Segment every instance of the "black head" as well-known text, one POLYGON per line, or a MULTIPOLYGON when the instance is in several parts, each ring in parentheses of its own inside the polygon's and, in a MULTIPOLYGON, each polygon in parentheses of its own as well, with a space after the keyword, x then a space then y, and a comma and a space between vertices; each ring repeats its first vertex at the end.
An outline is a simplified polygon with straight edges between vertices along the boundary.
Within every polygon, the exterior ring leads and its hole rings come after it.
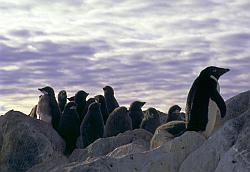
POLYGON ((74 101, 77 103, 80 102, 86 101, 86 99, 89 94, 82 90, 78 91, 75 95, 74 101))
POLYGON ((58 100, 66 100, 67 98, 67 94, 65 90, 61 90, 58 94, 58 100))
POLYGON ((90 105, 91 103, 96 102, 96 99, 92 97, 88 99, 86 103, 86 104, 90 105))
POLYGON ((173 106, 169 108, 168 114, 176 113, 180 113, 181 109, 182 108, 177 105, 173 105, 173 106))
POLYGON ((150 107, 152 108, 148 108, 147 112, 149 112, 151 114, 158 114, 158 111, 154 108, 150 107))
POLYGON ((47 86, 43 88, 39 88, 37 89, 43 93, 43 94, 54 95, 55 95, 54 92, 53 88, 49 86, 47 86))
POLYGON ((216 67, 214 66, 210 66, 201 71, 200 76, 208 77, 212 76, 216 78, 218 80, 220 76, 221 76, 225 73, 231 70, 229 69, 216 67))
POLYGON ((134 101, 130 106, 129 110, 141 110, 141 109, 144 105, 146 102, 134 101))
POLYGON ((68 98, 67 98, 70 102, 74 102, 75 96, 73 96, 68 98))
POLYGON ((158 111, 154 108, 150 107, 152 108, 147 108, 149 109, 145 112, 149 115, 146 115, 151 118, 158 118, 159 116, 159 115, 158 111))
POLYGON ((94 97, 96 102, 101 103, 105 102, 105 99, 103 95, 98 95, 94 97))
POLYGON ((113 113, 117 112, 115 113, 127 114, 128 112, 127 108, 123 106, 119 106, 121 107, 118 107, 111 113, 115 112, 113 113))
POLYGON ((94 102, 90 104, 88 108, 88 111, 100 111, 100 104, 96 102, 94 102))
POLYGON ((104 90, 104 94, 109 94, 114 95, 114 89, 110 86, 106 86, 102 89, 104 90))

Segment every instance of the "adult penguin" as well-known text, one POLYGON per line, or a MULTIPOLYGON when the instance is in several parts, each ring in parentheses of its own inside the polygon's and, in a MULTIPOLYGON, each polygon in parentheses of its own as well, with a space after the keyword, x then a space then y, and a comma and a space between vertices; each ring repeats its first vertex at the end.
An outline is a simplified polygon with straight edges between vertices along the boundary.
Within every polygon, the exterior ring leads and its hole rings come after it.
POLYGON ((103 137, 104 129, 104 125, 102 115, 100 109, 100 104, 96 102, 94 102, 89 106, 88 111, 83 120, 80 127, 80 134, 82 138, 84 148, 88 146, 88 145, 92 143, 99 138, 103 137))
POLYGON ((69 155, 75 149, 76 145, 76 141, 78 137, 80 134, 80 122, 78 114, 76 110, 76 105, 74 102, 70 102, 66 104, 65 108, 61 117, 58 129, 59 134, 62 136, 66 143, 66 148, 64 153, 67 155, 69 155))
POLYGON ((37 89, 43 93, 44 94, 39 97, 39 101, 37 107, 37 111, 36 113, 39 119, 47 122, 52 124, 53 128, 57 130, 58 128, 59 123, 61 114, 59 107, 56 100, 55 95, 53 88, 46 86, 47 87, 37 89))
POLYGON ((213 130, 216 120, 216 115, 219 108, 222 119, 226 114, 226 106, 224 101, 222 97, 219 92, 219 86, 218 79, 225 73, 229 71, 229 69, 221 68, 213 66, 210 66, 201 71, 200 75, 196 78, 189 92, 187 100, 186 109, 186 113, 189 118, 188 127, 187 125, 187 130, 196 131, 201 131, 205 137, 209 137, 213 130))
POLYGON ((116 108, 109 116, 106 122, 105 129, 105 131, 104 136, 107 137, 115 136, 120 133, 122 133, 128 130, 132 130, 132 121, 128 113, 128 111, 126 107, 121 106, 121 107, 116 108))
POLYGON ((158 111, 154 108, 149 108, 145 113, 145 115, 141 123, 140 128, 144 129, 152 133, 153 135, 155 131, 158 126, 160 126, 160 119, 158 111))
POLYGON ((106 124, 107 119, 109 115, 108 110, 107 112, 107 107, 105 99, 103 95, 98 95, 94 97, 96 101, 96 102, 100 103, 101 107, 100 107, 103 118, 104 124, 106 124))
POLYGON ((64 108, 67 102, 67 94, 65 90, 61 90, 58 94, 57 100, 58 98, 58 104, 61 111, 62 113, 64 110, 64 108))
POLYGON ((132 121, 132 127, 133 129, 137 129, 140 128, 140 125, 144 117, 144 115, 141 108, 143 107, 146 102, 134 101, 135 102, 131 103, 129 110, 129 116, 131 117, 132 121))
POLYGON ((106 86, 103 88, 104 92, 104 96, 106 101, 108 113, 110 114, 115 108, 119 107, 119 105, 114 95, 114 89, 110 86, 106 86))
POLYGON ((86 104, 86 99, 89 94, 82 90, 81 90, 77 92, 74 97, 74 102, 75 102, 77 106, 77 110, 80 120, 81 121, 82 121, 85 115, 85 112, 84 112, 86 104))

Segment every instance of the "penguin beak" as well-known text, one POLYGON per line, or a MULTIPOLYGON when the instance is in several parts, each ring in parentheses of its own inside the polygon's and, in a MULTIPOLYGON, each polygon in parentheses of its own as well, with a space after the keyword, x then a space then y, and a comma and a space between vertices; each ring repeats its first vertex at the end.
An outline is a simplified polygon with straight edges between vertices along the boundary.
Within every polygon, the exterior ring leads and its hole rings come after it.
POLYGON ((38 88, 38 90, 42 92, 44 94, 49 94, 42 88, 38 88))
POLYGON ((220 75, 222 75, 228 72, 229 71, 231 70, 229 69, 222 69, 220 75))
POLYGON ((66 98, 70 101, 74 101, 74 96, 72 97, 66 98))
POLYGON ((142 102, 141 105, 142 108, 146 103, 147 102, 142 102))
POLYGON ((224 74, 225 73, 230 71, 230 69, 225 69, 225 70, 224 74))

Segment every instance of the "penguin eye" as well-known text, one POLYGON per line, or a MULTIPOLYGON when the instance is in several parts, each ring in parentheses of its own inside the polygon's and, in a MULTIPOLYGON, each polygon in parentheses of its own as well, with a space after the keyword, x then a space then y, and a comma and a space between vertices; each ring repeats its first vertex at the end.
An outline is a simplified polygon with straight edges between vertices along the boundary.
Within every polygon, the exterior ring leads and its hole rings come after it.
POLYGON ((213 69, 212 72, 214 73, 218 70, 215 69, 213 69))

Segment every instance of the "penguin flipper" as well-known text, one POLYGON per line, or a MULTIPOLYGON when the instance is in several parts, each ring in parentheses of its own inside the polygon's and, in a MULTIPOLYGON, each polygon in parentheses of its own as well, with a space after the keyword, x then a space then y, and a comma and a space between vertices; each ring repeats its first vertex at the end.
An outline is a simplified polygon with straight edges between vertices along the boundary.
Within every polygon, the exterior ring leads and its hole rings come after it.
POLYGON ((211 98, 214 102, 215 100, 215 102, 220 110, 221 115, 222 119, 226 114, 226 106, 225 102, 217 90, 216 90, 211 93, 211 98))

